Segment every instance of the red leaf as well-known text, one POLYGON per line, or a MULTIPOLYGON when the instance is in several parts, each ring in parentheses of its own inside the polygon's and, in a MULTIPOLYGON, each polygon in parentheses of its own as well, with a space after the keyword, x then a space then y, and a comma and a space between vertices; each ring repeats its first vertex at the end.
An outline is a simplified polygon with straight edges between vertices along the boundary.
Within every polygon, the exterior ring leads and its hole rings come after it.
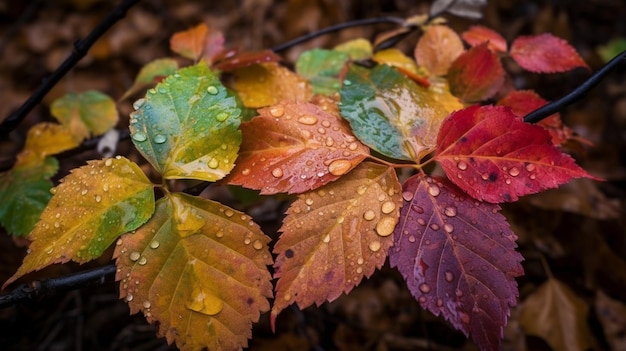
POLYGON ((401 210, 399 222, 394 232, 394 245, 389 254, 391 267, 397 267, 406 281, 409 289, 421 305, 436 315, 441 315, 456 328, 472 338, 481 350, 498 350, 510 310, 508 306, 515 306, 518 295, 517 285, 514 278, 523 274, 521 255, 515 251, 517 238, 499 211, 498 205, 474 201, 445 179, 431 179, 421 174, 408 178, 403 187, 404 204, 401 210))
POLYGON ((504 81, 504 72, 498 55, 488 49, 488 43, 484 43, 474 47, 462 54, 452 63, 447 76, 452 94, 467 102, 471 102, 483 100, 492 97, 500 88, 504 81))
POLYGON ((223 71, 231 71, 238 68, 247 67, 255 64, 267 62, 280 62, 282 58, 270 50, 260 50, 262 51, 257 51, 237 53, 238 52, 229 53, 229 56, 218 62, 214 67, 223 71))
POLYGON ((517 200, 519 196, 535 193, 547 188, 553 188, 574 178, 583 177, 594 178, 576 164, 570 156, 563 153, 552 144, 550 134, 541 127, 525 123, 513 114, 509 108, 493 106, 473 106, 452 113, 443 123, 438 135, 436 160, 441 164, 449 179, 474 198, 494 203, 517 200))
POLYGON ((241 123, 242 142, 237 165, 228 178, 229 184, 240 185, 250 188, 261 190, 261 194, 274 194, 279 192, 300 193, 313 189, 335 180, 347 173, 369 155, 369 149, 354 137, 347 122, 332 112, 332 108, 327 110, 310 103, 280 103, 257 111, 261 114, 248 122, 241 123))
MULTIPOLYGON (((529 113, 546 104, 546 101, 533 91, 529 90, 524 90, 520 91, 513 91, 497 102, 497 105, 506 106, 510 107, 513 114, 521 118, 525 116, 529 113)), ((553 144, 557 145, 561 145, 573 137, 573 131, 562 123, 559 113, 556 113, 536 123, 545 128, 551 135, 553 144)))
POLYGON ((505 53, 507 50, 507 45, 506 41, 500 34, 489 28, 479 25, 475 25, 470 27, 467 31, 463 32, 461 36, 471 47, 476 46, 488 41, 488 46, 490 50, 501 53, 505 53))
POLYGON ((532 72, 545 73, 564 72, 577 67, 581 67, 590 68, 578 54, 575 49, 564 40, 547 33, 534 36, 519 36, 512 44, 510 52, 513 59, 523 68, 532 72))

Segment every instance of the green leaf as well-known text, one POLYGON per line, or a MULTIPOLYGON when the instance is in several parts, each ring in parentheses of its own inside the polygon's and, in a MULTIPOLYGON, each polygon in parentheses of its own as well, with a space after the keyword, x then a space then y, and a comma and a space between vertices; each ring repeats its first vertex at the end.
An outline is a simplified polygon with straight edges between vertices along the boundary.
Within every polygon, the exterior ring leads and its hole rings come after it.
POLYGON ((171 194, 157 201, 156 213, 148 222, 134 233, 124 235, 118 243, 114 254, 118 270, 116 278, 120 281, 120 297, 127 301, 132 313, 143 312, 149 322, 158 322, 160 335, 166 337, 169 343, 176 342, 180 350, 237 350, 247 346, 247 339, 251 337, 251 323, 258 321, 260 313, 269 310, 268 298, 272 296, 271 278, 266 266, 273 262, 267 246, 270 240, 248 216, 216 202, 182 194, 171 194))
POLYGON ((226 89, 209 69, 205 62, 185 68, 168 77, 154 88, 149 90, 145 98, 137 101, 134 106, 138 110, 131 114, 130 129, 133 142, 146 159, 167 179, 177 179, 184 178, 208 181, 216 181, 228 174, 234 165, 241 140, 241 133, 238 129, 241 118, 241 110, 238 106, 236 100, 226 89))
POLYGON ((342 116, 348 120, 355 134, 364 143, 373 149, 387 156, 398 159, 419 161, 423 156, 434 150, 438 131, 442 121, 448 114, 446 107, 437 101, 437 92, 420 86, 394 69, 386 65, 379 65, 371 70, 351 65, 341 91, 341 103, 340 108, 342 116))
POLYGON ((100 256, 119 235, 134 230, 147 221, 154 212, 154 195, 153 186, 143 173, 139 166, 125 158, 119 156, 105 160, 89 161, 87 165, 75 169, 61 181, 48 205, 43 212, 39 221, 28 237, 32 242, 29 248, 29 253, 15 275, 6 282, 5 286, 27 273, 41 269, 51 264, 72 261, 83 263, 100 256))
POLYGON ((95 90, 91 90, 81 93, 69 93, 53 102, 51 106, 51 114, 76 137, 77 140, 81 141, 87 138, 91 135, 99 135, 103 134, 113 127, 118 122, 118 113, 116 109, 115 102, 108 96, 95 90))
POLYGON ((17 165, 9 171, 0 174, 0 222, 10 234, 22 236, 30 232, 34 227, 47 204, 52 196, 50 192, 52 185, 49 178, 57 172, 58 168, 58 162, 55 158, 49 157, 40 162, 39 160, 17 165))
POLYGON ((301 54, 296 63, 296 72, 307 79, 311 83, 314 93, 328 95, 337 92, 340 87, 340 82, 338 76, 342 68, 349 59, 349 54, 339 51, 319 49, 312 49, 301 54))
POLYGON ((609 61, 618 55, 626 49, 626 38, 614 38, 608 42, 604 45, 597 48, 597 52, 605 63, 609 61))
POLYGON ((124 94, 120 100, 123 100, 140 91, 154 85, 162 78, 175 73, 178 68, 178 64, 176 60, 168 58, 163 58, 154 60, 142 67, 133 84, 124 94))

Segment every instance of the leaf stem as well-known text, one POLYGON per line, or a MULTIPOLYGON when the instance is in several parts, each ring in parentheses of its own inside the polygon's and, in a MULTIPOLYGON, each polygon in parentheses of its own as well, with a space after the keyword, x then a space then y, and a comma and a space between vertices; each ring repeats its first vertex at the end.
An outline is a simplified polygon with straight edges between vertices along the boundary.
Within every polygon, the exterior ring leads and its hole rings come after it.
POLYGON ((41 102, 43 98, 58 82, 63 77, 83 58, 94 43, 109 29, 118 21, 124 17, 130 8, 141 0, 123 0, 120 5, 111 11, 94 29, 88 36, 83 39, 76 42, 70 56, 47 78, 42 83, 22 105, 21 107, 10 115, 0 123, 0 137, 6 136, 19 125, 19 124, 34 107, 41 102))
POLYGON ((626 63, 626 50, 625 50, 612 59, 578 87, 566 95, 539 108, 531 112, 524 117, 524 121, 528 123, 536 123, 557 112, 579 100, 607 76, 607 74, 621 64, 626 63))
POLYGON ((388 23, 400 25, 406 25, 405 20, 399 17, 388 16, 386 17, 382 17, 362 19, 354 20, 327 27, 314 32, 312 32, 279 45, 271 49, 275 52, 281 52, 290 48, 323 35, 339 31, 347 28, 385 23, 388 23))

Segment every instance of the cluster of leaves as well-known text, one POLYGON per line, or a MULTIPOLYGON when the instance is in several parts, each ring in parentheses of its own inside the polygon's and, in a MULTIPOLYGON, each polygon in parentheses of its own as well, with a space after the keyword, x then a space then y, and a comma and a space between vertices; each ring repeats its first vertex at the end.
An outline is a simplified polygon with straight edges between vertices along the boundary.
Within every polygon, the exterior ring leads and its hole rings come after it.
MULTIPOLYGON (((97 258, 114 242, 120 293, 134 313, 141 311, 150 322, 158 322, 160 334, 183 349, 235 350, 247 345, 252 323, 271 307, 268 298, 275 297, 271 310, 272 326, 281 311, 294 302, 301 308, 330 301, 350 291, 387 261, 399 270, 420 306, 443 317, 483 349, 498 349, 511 306, 516 304, 518 293, 515 278, 523 273, 515 240, 498 204, 560 185, 576 177, 591 177, 558 147, 572 135, 555 114, 540 126, 523 123, 523 115, 546 102, 530 90, 506 92, 501 58, 507 56, 532 72, 559 72, 586 65, 567 43, 550 35, 517 38, 508 50, 506 40, 487 28, 475 26, 460 35, 438 21, 425 22, 408 21, 424 30, 411 58, 395 48, 375 51, 368 40, 353 40, 329 50, 315 49, 301 54, 293 72, 280 64, 280 58, 270 51, 243 53, 224 49, 222 34, 201 25, 171 37, 171 50, 196 63, 179 69, 181 59, 158 59, 145 66, 124 98, 148 88, 146 95, 135 102, 130 119, 131 141, 162 178, 162 184, 152 184, 136 164, 121 156, 93 161, 71 172, 55 189, 37 224, 18 227, 10 221, 18 195, 7 185, 1 194, 6 200, 0 212, 3 225, 16 234, 28 232, 32 244, 21 268, 4 286, 32 271, 71 260, 81 263, 97 258), (166 181, 174 179, 190 179, 239 185, 267 194, 296 194, 280 229, 281 234, 270 255, 269 239, 247 215, 212 200, 170 191, 166 181), (413 175, 401 183, 395 171, 399 168, 413 169, 413 175), (273 293, 268 265, 273 263, 277 282, 273 293), (474 104, 499 96, 496 106, 474 104), (446 174, 426 172, 436 162, 446 174), (155 201, 154 186, 161 188, 164 195, 155 201), (253 118, 244 118, 251 109, 257 109, 253 118)), ((4 184, 17 184, 23 189, 38 185, 37 206, 41 209, 49 199, 45 185, 56 164, 47 156, 60 151, 56 136, 42 138, 36 127, 23 153, 15 168, 2 175, 4 184), (35 171, 23 165, 32 158, 37 160, 35 171)), ((70 118, 60 118, 74 137, 102 133, 92 122, 80 122, 80 105, 70 118)))

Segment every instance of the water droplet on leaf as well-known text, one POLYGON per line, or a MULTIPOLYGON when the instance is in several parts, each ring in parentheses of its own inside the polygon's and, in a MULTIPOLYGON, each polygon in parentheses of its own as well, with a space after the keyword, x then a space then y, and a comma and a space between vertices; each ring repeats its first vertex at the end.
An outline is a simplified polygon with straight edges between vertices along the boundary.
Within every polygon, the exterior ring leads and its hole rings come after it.
POLYGON ((431 184, 428 189, 428 193, 432 196, 438 196, 440 193, 440 189, 437 185, 431 184))
POLYGON ((302 124, 307 125, 313 125, 317 123, 318 119, 316 116, 308 115, 303 116, 299 117, 297 121, 302 124))
POLYGON ((130 260, 134 262, 138 260, 141 256, 140 252, 134 251, 132 252, 131 252, 129 256, 130 260))
POLYGON ((463 171, 467 169, 468 165, 467 163, 463 161, 459 161, 457 164, 457 167, 458 169, 463 171))
POLYGON ((388 201, 384 203, 383 203, 381 207, 381 209, 382 213, 387 214, 391 213, 396 207, 395 203, 391 202, 393 201, 388 201))
POLYGON ((212 95, 216 95, 219 91, 220 90, 216 87, 214 86, 210 86, 208 87, 207 88, 207 92, 212 95))
POLYGON ((326 243, 330 242, 330 235, 328 234, 326 234, 323 239, 323 242, 326 243))
POLYGON ((261 250, 263 247, 263 243, 259 240, 255 240, 253 244, 253 248, 257 250, 261 250))
POLYGON ((519 175, 520 174, 520 170, 516 167, 512 167, 509 171, 509 174, 513 177, 515 177, 519 175))
POLYGON ((451 207, 446 207, 444 211, 444 214, 449 217, 453 217, 457 215, 457 209, 455 207, 449 206, 451 207))
POLYGON ((279 178, 283 176, 283 170, 280 168, 274 168, 271 173, 275 178, 279 178))
POLYGON ((368 221, 369 221, 373 220, 376 216, 374 211, 372 210, 367 210, 363 215, 364 219, 368 221))
POLYGON ((222 122, 228 119, 229 115, 229 114, 225 112, 221 112, 216 115, 216 120, 220 122, 222 122))
POLYGON ((159 144, 164 144, 167 139, 165 135, 161 134, 156 134, 153 139, 154 143, 159 144))
POLYGON ((419 290, 423 293, 428 293, 432 290, 431 289, 430 285, 426 284, 427 283, 423 283, 419 285, 419 290))
POLYGON ((218 168, 219 164, 219 161, 217 159, 213 158, 208 162, 208 166, 212 169, 214 169, 218 168))
POLYGON ((381 247, 381 243, 378 241, 371 241, 368 246, 371 251, 375 252, 379 251, 381 247))
POLYGON ((338 176, 342 175, 348 172, 352 166, 350 162, 347 160, 339 159, 341 160, 335 160, 330 163, 328 167, 329 172, 333 175, 338 176))
POLYGON ((378 222, 375 229, 378 235, 385 237, 391 235, 393 232, 397 222, 397 220, 391 217, 382 217, 378 222))
POLYGON ((137 132, 132 135, 132 139, 138 142, 142 142, 147 140, 147 137, 145 133, 141 132, 137 132))
POLYGON ((132 105, 134 110, 138 110, 139 109, 145 104, 146 100, 145 98, 141 98, 137 100, 132 105))
POLYGON ((454 274, 450 271, 446 271, 444 274, 445 280, 448 282, 452 282, 454 279, 454 274))
POLYGON ((285 111, 283 107, 281 106, 275 106, 271 108, 269 112, 272 116, 278 118, 283 116, 285 111))
POLYGON ((160 245, 161 244, 157 241, 155 240, 151 242, 150 245, 151 248, 154 249, 158 248, 160 245))

